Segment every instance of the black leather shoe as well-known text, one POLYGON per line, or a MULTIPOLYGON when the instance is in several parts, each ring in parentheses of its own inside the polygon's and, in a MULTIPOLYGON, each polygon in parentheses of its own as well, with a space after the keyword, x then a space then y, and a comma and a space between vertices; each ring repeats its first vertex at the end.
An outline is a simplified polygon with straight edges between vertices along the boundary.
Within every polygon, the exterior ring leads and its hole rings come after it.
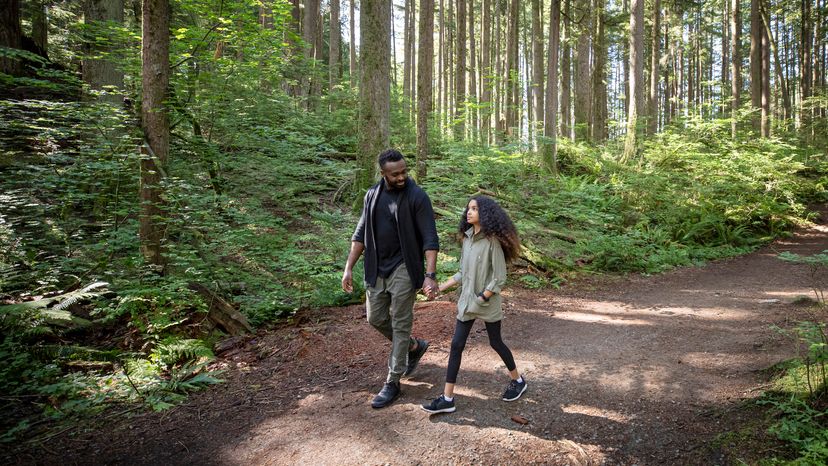
POLYGON ((372 402, 372 408, 379 409, 389 405, 398 398, 401 392, 399 382, 386 382, 382 389, 374 398, 372 402))
POLYGON ((429 346, 429 342, 421 339, 417 339, 418 345, 416 349, 408 353, 408 361, 406 370, 402 376, 410 376, 415 370, 419 364, 420 360, 427 350, 429 346))

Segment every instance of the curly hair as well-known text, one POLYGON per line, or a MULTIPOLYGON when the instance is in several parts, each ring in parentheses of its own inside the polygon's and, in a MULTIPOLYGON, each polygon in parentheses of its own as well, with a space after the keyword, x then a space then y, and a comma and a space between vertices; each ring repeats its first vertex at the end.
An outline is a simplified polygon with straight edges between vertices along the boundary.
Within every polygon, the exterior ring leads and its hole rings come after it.
POLYGON ((499 242, 503 250, 506 262, 509 263, 518 258, 521 246, 518 234, 515 226, 505 210, 495 201, 488 197, 480 195, 471 198, 464 209, 459 226, 459 233, 461 238, 472 225, 467 221, 468 205, 473 200, 477 202, 479 218, 482 233, 487 236, 496 238, 499 242))

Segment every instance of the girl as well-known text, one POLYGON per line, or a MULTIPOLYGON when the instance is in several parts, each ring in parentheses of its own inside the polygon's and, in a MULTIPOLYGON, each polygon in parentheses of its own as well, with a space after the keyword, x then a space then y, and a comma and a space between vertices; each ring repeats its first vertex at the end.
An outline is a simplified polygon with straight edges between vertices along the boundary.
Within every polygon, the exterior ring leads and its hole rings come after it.
POLYGON ((443 394, 422 408, 430 413, 446 413, 455 411, 454 389, 464 347, 475 320, 479 318, 484 321, 491 346, 503 360, 512 379, 501 398, 505 401, 515 401, 527 390, 527 383, 519 374, 512 354, 501 338, 502 303, 500 291, 506 280, 506 264, 519 256, 520 244, 516 229, 506 212, 493 200, 484 196, 476 196, 469 201, 460 222, 459 230, 462 240, 461 270, 448 280, 438 286, 440 293, 460 283, 461 290, 458 302, 458 311, 455 331, 452 339, 445 386, 443 394))

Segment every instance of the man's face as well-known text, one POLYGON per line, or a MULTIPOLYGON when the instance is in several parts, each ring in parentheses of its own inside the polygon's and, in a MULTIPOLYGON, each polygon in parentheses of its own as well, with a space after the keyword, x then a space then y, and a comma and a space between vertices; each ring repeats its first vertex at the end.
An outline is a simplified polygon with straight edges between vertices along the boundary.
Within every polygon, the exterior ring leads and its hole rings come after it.
POLYGON ((399 190, 404 188, 406 184, 408 176, 407 173, 407 166, 404 159, 399 161, 388 161, 381 169, 381 174, 385 180, 386 184, 393 189, 399 190))

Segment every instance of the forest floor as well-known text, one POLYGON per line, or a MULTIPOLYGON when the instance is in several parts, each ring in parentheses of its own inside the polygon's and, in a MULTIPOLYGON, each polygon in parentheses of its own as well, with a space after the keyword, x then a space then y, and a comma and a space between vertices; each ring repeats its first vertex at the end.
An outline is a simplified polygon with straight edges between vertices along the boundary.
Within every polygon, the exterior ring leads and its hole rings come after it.
POLYGON ((369 403, 384 381, 388 343, 365 322, 363 305, 301 312, 292 323, 264 329, 221 352, 215 366, 224 370, 225 383, 191 396, 187 402, 165 412, 104 418, 10 453, 7 463, 66 464, 603 464, 729 464, 771 456, 776 443, 764 433, 763 409, 749 402, 768 389, 773 365, 794 356, 794 343, 771 327, 791 328, 812 310, 797 297, 813 295, 808 267, 779 260, 776 255, 784 250, 807 255, 828 249, 828 209, 823 208, 821 224, 802 229, 751 254, 654 276, 592 277, 573 282, 559 290, 506 289, 503 333, 530 388, 516 403, 499 399, 508 380, 503 363, 489 346, 483 324, 476 323, 465 352, 459 380, 456 413, 429 416, 419 406, 441 393, 454 321, 455 304, 448 301, 420 302, 415 308, 415 334, 432 342, 413 378, 403 379, 401 398, 390 407, 374 411, 369 403))

